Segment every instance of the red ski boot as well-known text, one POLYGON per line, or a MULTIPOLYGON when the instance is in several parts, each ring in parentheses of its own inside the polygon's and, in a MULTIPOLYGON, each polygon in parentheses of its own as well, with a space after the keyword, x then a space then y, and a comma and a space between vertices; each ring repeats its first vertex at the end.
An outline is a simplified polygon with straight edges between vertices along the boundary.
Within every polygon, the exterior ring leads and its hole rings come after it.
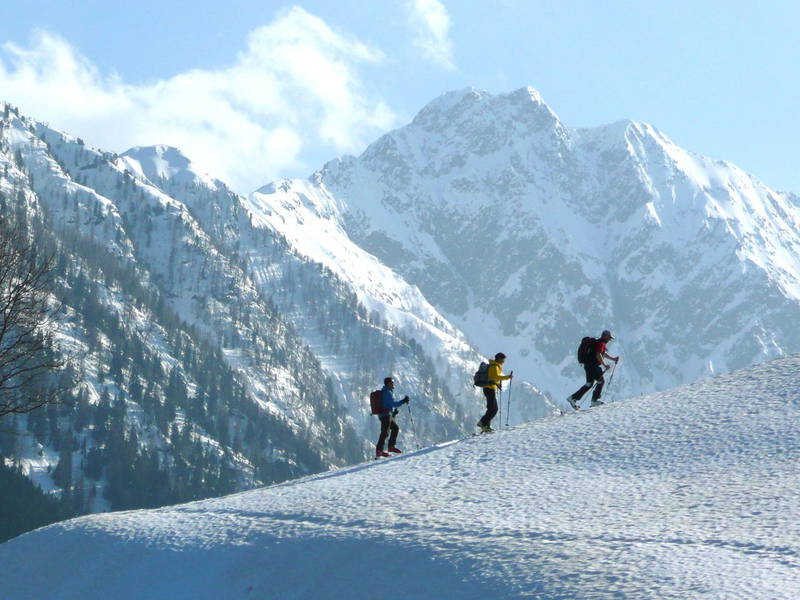
POLYGON ((395 447, 389 447, 388 450, 390 452, 398 454, 401 454, 402 452, 401 450, 395 447))
POLYGON ((387 452, 380 450, 381 451, 376 451, 376 460, 377 458, 386 457, 390 457, 390 453, 389 455, 387 452))

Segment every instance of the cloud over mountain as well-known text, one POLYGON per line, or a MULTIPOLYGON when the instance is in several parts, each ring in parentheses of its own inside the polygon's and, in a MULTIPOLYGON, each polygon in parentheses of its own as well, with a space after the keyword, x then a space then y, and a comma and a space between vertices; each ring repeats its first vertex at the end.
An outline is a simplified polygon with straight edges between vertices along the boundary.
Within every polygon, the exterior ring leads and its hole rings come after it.
POLYGON ((421 49, 425 57, 432 62, 448 70, 454 70, 456 67, 453 55, 453 45, 449 36, 450 24, 450 16, 445 6, 438 0, 411 0, 406 4, 410 20, 415 31, 414 45, 421 49))
POLYGON ((311 142, 331 154, 354 151, 394 123, 394 114, 385 102, 365 88, 360 70, 385 60, 381 50, 334 30, 323 20, 296 6, 278 14, 273 21, 252 31, 233 63, 218 69, 193 69, 147 84, 130 84, 121 75, 104 73, 65 39, 49 31, 36 31, 28 48, 7 42, 0 52, 0 96, 29 112, 91 140, 93 144, 120 151, 134 145, 167 144, 182 147, 198 166, 215 174, 245 192, 291 168, 304 168, 299 162, 302 148, 311 142))

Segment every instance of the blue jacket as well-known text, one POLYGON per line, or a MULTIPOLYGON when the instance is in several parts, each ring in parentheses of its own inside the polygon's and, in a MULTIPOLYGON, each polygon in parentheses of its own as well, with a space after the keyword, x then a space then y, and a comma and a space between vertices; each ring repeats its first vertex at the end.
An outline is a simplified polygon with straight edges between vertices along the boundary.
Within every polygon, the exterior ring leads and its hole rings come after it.
POLYGON ((382 391, 382 402, 384 410, 390 411, 394 408, 398 407, 402 405, 402 401, 398 401, 394 400, 393 394, 392 390, 387 387, 389 386, 383 386, 382 391))

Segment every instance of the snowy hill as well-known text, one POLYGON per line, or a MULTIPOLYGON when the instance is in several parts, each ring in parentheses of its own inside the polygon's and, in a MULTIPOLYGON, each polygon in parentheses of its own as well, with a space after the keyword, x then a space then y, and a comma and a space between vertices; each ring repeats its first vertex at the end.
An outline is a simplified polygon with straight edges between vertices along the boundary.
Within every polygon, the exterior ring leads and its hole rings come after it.
POLYGON ((573 357, 579 339, 612 328, 627 362, 618 378, 625 395, 666 389, 701 377, 800 351, 800 206, 795 195, 775 191, 729 163, 699 156, 677 146, 653 126, 629 121, 580 130, 564 124, 536 91, 526 88, 498 96, 474 90, 448 92, 422 109, 412 122, 378 139, 359 156, 332 160, 306 182, 285 182, 280 194, 264 189, 254 196, 267 205, 293 193, 307 198, 304 204, 331 216, 353 241, 421 289, 427 300, 478 348, 497 348, 526 362, 525 377, 560 401, 582 377, 573 357))
POLYGON ((72 599, 363 598, 386 596, 402 599, 534 598, 555 599, 657 598, 661 599, 718 598, 794 599, 800 586, 800 468, 800 408, 795 385, 800 359, 796 355, 673 390, 628 400, 564 417, 554 417, 492 435, 443 444, 381 463, 374 462, 232 496, 161 509, 89 516, 41 529, 0 545, 0 561, 6 566, 2 594, 8 600, 35 598, 72 599))

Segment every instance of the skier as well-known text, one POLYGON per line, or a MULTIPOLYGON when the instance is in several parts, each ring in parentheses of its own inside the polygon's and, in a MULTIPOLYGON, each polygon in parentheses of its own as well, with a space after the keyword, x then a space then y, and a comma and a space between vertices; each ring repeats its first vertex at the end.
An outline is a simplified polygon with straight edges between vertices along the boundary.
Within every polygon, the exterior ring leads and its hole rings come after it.
POLYGON ((591 389, 595 381, 596 383, 590 406, 594 407, 604 404, 600 398, 605 381, 604 373, 610 368, 604 359, 612 360, 616 364, 619 360, 619 356, 613 357, 606 353, 607 345, 611 340, 615 339, 609 330, 604 330, 599 339, 593 340, 592 346, 587 353, 583 363, 586 375, 586 384, 566 399, 574 410, 579 410, 578 403, 586 392, 591 389))
POLYGON ((383 411, 378 415, 380 420, 381 426, 380 434, 376 447, 376 458, 387 457, 391 455, 384 451, 384 444, 389 433, 388 448, 389 453, 390 452, 399 454, 403 452, 396 447, 396 442, 399 431, 399 427, 394 420, 394 416, 396 416, 398 407, 411 401, 407 395, 401 401, 395 401, 393 396, 394 382, 392 377, 386 377, 384 380, 384 385, 382 389, 382 405, 383 411))
POLYGON ((484 395, 486 398, 487 407, 486 411, 477 424, 483 434, 495 431, 491 427, 491 421, 498 411, 498 407, 496 394, 498 389, 502 389, 502 381, 513 379, 513 371, 508 375, 502 375, 502 367, 507 356, 501 352, 496 354, 494 360, 490 360, 487 376, 489 383, 482 385, 484 395))

